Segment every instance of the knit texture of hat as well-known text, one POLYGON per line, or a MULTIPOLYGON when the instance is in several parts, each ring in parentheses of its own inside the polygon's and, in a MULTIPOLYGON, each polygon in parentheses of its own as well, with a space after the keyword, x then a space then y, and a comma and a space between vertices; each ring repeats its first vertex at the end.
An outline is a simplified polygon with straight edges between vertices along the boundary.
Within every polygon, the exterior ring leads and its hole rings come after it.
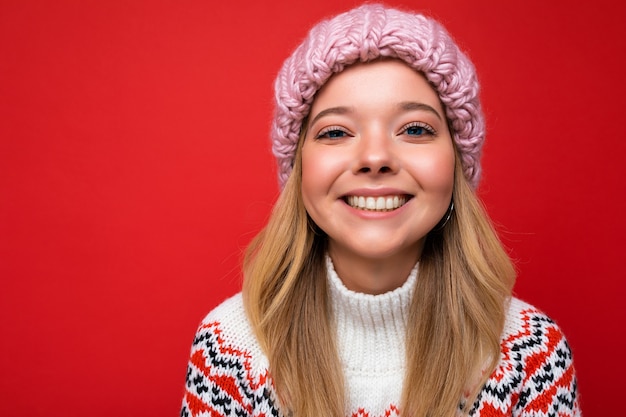
POLYGON ((271 130, 272 150, 277 159, 279 183, 281 190, 291 173, 303 121, 309 112, 316 93, 334 74, 357 62, 366 62, 382 58, 393 58, 402 60, 410 67, 422 73, 435 89, 445 107, 452 134, 461 158, 464 174, 473 187, 477 187, 481 172, 480 159, 485 132, 484 120, 478 96, 479 86, 473 64, 459 49, 445 29, 438 22, 419 14, 408 13, 378 5, 364 5, 324 21, 313 27, 304 41, 284 63, 275 82, 275 112, 271 130))

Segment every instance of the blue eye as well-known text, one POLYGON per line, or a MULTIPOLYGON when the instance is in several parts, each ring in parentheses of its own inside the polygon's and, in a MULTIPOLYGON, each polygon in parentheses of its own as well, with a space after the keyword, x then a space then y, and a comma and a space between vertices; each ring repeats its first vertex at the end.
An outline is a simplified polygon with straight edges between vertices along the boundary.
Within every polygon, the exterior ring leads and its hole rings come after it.
POLYGON ((418 126, 414 126, 407 128, 406 133, 410 135, 415 135, 419 136, 423 135, 426 131, 424 127, 418 126))
POLYGON ((344 132, 340 130, 332 130, 327 132, 326 131, 326 136, 328 136, 330 138, 338 138, 342 137, 346 135, 345 132, 344 132))
POLYGON ((424 123, 420 122, 413 122, 402 128, 407 135, 412 136, 419 137, 427 135, 435 135, 436 133, 434 129, 430 126, 424 123))
POLYGON ((322 138, 331 139, 336 139, 343 138, 349 135, 346 131, 345 131, 336 127, 330 127, 322 130, 316 137, 316 139, 324 139, 322 138))

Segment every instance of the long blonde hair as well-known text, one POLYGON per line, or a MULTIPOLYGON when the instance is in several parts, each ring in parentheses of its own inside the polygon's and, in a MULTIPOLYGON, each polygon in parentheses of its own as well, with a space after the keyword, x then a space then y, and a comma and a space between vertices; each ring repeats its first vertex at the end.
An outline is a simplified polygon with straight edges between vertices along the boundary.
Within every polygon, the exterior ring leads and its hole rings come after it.
MULTIPOLYGON (((506 303, 515 279, 514 269, 487 216, 465 177, 457 155, 453 192, 454 210, 445 228, 428 234, 420 261, 419 275, 410 310, 407 334, 407 370, 404 380, 401 408, 401 415, 415 417, 456 415, 460 402, 464 402, 464 412, 468 412, 479 391, 498 361, 500 336, 504 324, 506 303)), ((267 225, 251 242, 244 260, 244 305, 253 329, 269 360, 270 371, 282 410, 296 417, 344 416, 345 400, 343 373, 337 350, 327 288, 326 268, 323 261, 328 237, 308 218, 301 196, 301 153, 304 131, 298 145, 293 170, 274 208, 267 225)))

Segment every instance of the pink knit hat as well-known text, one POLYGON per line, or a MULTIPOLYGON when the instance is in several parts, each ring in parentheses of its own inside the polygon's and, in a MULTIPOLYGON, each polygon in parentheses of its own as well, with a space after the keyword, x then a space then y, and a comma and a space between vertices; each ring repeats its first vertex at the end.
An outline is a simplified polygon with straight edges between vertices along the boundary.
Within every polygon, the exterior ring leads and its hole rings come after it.
POLYGON ((357 62, 365 62, 384 57, 399 59, 423 74, 434 87, 446 109, 454 140, 460 153, 465 176, 473 186, 477 186, 481 172, 480 157, 485 133, 484 120, 478 96, 479 86, 473 64, 459 49, 447 32, 439 23, 422 15, 408 13, 378 5, 367 5, 359 7, 322 22, 313 27, 304 41, 284 63, 275 82, 275 113, 271 131, 272 149, 277 159, 279 183, 282 188, 291 173, 302 123, 309 112, 316 93, 332 75, 357 62))

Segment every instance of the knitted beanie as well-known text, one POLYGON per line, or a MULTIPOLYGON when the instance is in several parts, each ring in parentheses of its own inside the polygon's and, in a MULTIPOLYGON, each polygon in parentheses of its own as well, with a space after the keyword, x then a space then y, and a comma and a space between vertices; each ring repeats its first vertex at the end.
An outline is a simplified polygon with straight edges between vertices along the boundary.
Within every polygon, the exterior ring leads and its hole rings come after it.
POLYGON ((485 133, 484 120, 478 96, 479 86, 473 64, 459 49, 445 29, 437 22, 425 16, 401 11, 374 4, 366 4, 319 23, 311 29, 304 41, 284 63, 275 82, 275 112, 271 130, 272 150, 277 159, 279 184, 282 189, 292 170, 297 145, 303 121, 308 114, 317 91, 336 73, 357 62, 366 62, 382 58, 394 58, 404 61, 407 65, 423 74, 437 92, 445 108, 452 135, 461 157, 464 174, 473 187, 477 186, 481 172, 480 157, 485 133))

